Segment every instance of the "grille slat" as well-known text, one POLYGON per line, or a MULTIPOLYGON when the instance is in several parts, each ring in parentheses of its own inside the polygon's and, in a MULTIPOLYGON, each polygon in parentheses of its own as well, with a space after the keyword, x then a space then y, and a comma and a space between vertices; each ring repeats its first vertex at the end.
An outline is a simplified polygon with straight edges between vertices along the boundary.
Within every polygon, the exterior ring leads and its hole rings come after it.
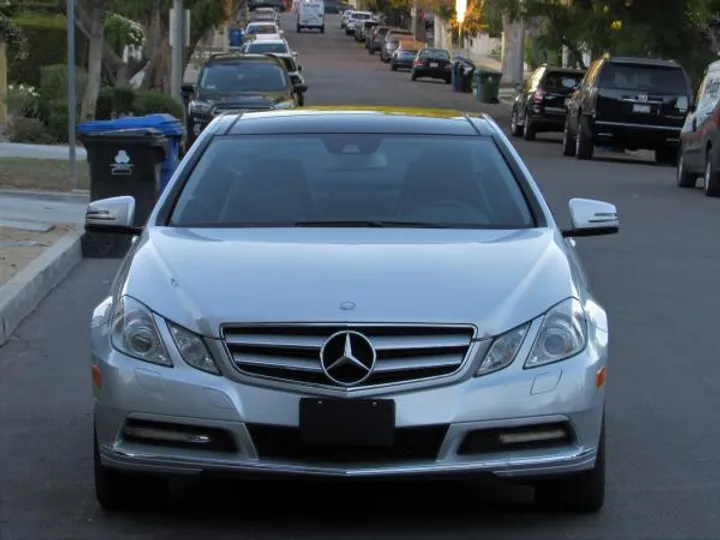
POLYGON ((452 374, 462 367, 473 337, 472 327, 452 326, 332 325, 289 325, 280 324, 250 326, 226 325, 222 328, 226 345, 236 367, 246 375, 274 379, 292 383, 335 386, 323 373, 320 360, 320 352, 327 339, 337 332, 350 330, 364 334, 372 344, 377 356, 374 372, 360 387, 422 380, 452 374))

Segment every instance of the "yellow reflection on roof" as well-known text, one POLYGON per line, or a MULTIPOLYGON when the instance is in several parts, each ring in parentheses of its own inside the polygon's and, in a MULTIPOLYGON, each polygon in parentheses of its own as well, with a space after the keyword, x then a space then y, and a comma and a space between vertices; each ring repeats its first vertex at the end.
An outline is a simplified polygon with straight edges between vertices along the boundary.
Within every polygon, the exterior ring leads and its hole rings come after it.
POLYGON ((458 110, 448 109, 441 109, 418 107, 404 107, 382 106, 360 105, 345 105, 341 106, 305 106, 300 110, 309 112, 314 111, 321 111, 345 113, 356 113, 396 115, 429 117, 451 119, 464 119, 464 113, 458 110))

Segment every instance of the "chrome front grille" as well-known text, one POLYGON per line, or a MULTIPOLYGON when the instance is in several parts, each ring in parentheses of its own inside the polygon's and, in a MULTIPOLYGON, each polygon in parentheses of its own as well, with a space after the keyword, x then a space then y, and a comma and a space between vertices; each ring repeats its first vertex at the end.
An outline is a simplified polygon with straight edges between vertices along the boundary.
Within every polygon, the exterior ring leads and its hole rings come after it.
POLYGON ((235 366, 245 375, 273 379, 287 382, 338 387, 324 372, 320 360, 321 349, 328 339, 337 332, 346 331, 358 332, 368 338, 376 353, 376 361, 372 374, 357 387, 425 380, 451 374, 459 370, 463 364, 474 334, 474 328, 467 326, 410 326, 376 325, 227 325, 223 327, 223 336, 229 353, 235 366))
POLYGON ((236 105, 217 105, 213 107, 212 112, 213 116, 217 116, 223 113, 230 112, 250 112, 271 110, 273 107, 262 106, 264 107, 252 107, 236 105))

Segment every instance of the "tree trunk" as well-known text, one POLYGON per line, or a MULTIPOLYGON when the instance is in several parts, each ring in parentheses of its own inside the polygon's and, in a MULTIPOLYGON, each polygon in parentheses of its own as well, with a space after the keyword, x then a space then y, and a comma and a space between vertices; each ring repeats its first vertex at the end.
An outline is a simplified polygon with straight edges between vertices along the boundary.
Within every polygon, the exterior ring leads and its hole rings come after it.
POLYGON ((107 10, 107 0, 93 0, 91 7, 91 22, 89 46, 88 77, 81 108, 81 119, 88 120, 94 119, 96 107, 102 80, 102 74, 104 39, 104 23, 107 10))
POLYGON ((503 14, 502 19, 503 27, 501 69, 503 73, 502 81, 512 84, 519 84, 523 83, 524 60, 524 26, 521 21, 511 20, 508 15, 503 14))
POLYGON ((160 1, 154 0, 153 13, 148 30, 147 56, 150 59, 145 69, 146 73, 142 84, 143 88, 167 93, 171 92, 171 49, 169 39, 169 14, 160 1))

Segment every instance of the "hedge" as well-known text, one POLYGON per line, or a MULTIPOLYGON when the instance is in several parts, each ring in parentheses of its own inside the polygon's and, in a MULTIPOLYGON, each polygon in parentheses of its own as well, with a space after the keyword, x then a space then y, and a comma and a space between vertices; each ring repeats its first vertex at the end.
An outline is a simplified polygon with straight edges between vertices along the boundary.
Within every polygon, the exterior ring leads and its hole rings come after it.
MULTIPOLYGON (((59 15, 24 12, 13 17, 13 22, 20 28, 28 42, 28 57, 21 61, 8 57, 8 81, 13 84, 25 84, 36 88, 40 86, 41 79, 40 70, 44 66, 67 63, 67 28, 66 17, 59 15)), ((76 65, 81 66, 87 65, 88 42, 81 32, 76 31, 76 65)))
POLYGON ((181 120, 184 118, 184 107, 169 95, 160 92, 119 87, 111 88, 102 88, 97 102, 96 115, 96 120, 104 120, 126 115, 143 116, 148 114, 163 113, 170 114, 181 120))

